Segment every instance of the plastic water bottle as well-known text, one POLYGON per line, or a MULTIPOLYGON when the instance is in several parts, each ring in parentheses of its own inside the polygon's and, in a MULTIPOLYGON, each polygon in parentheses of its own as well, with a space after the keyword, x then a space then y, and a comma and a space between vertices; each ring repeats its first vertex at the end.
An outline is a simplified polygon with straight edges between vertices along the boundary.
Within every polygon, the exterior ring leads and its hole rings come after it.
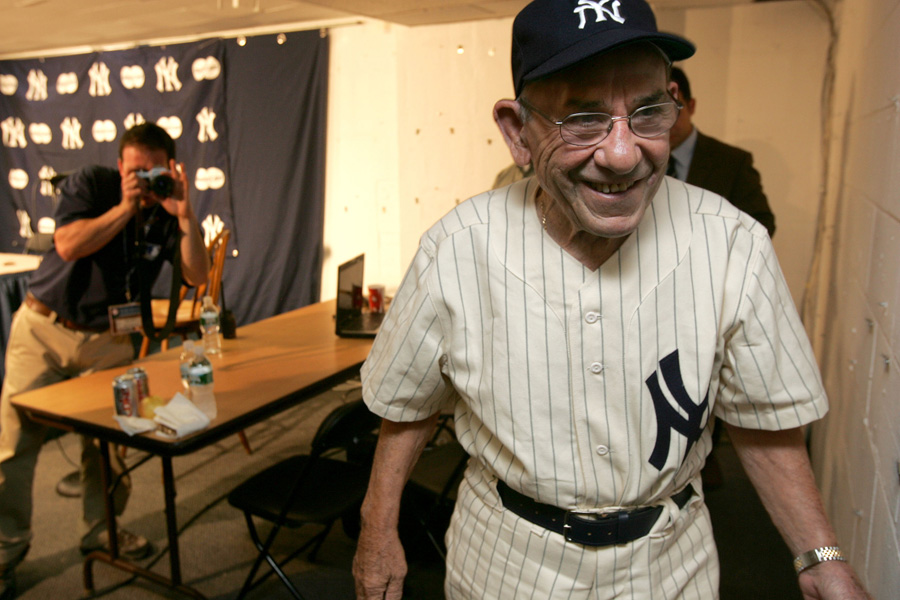
POLYGON ((221 352, 220 319, 218 307, 213 302, 211 296, 204 296, 203 298, 200 316, 200 323, 201 327, 203 344, 205 351, 208 355, 213 355, 221 352))
POLYGON ((182 345, 182 350, 179 361, 181 380, 183 387, 183 394, 190 399, 190 368, 194 355, 194 340, 185 340, 182 345))
POLYGON ((211 420, 217 417, 217 408, 213 388, 213 367, 205 353, 203 346, 195 346, 194 354, 189 367, 189 383, 192 402, 211 420))

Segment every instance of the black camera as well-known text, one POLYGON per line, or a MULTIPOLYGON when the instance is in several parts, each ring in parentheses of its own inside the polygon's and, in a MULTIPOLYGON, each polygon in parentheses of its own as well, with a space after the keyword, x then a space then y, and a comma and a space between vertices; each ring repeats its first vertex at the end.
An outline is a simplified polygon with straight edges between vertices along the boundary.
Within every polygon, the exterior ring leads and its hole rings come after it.
POLYGON ((175 180, 170 176, 163 173, 167 170, 162 167, 156 167, 149 171, 143 170, 135 172, 138 177, 147 181, 148 191, 152 192, 160 198, 167 198, 171 196, 175 187, 175 180))

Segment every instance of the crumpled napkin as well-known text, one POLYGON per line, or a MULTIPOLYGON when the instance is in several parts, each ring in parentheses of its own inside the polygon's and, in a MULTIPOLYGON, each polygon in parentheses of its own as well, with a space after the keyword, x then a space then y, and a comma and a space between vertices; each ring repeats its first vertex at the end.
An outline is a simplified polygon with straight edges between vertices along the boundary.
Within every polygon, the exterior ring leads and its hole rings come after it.
POLYGON ((130 436, 154 430, 157 428, 157 424, 153 420, 137 417, 121 415, 115 414, 114 418, 119 424, 122 430, 126 432, 130 436))
POLYGON ((156 409, 154 420, 158 425, 158 434, 163 436, 179 438, 208 427, 210 422, 209 418, 187 398, 180 393, 176 393, 174 397, 165 405, 156 409))

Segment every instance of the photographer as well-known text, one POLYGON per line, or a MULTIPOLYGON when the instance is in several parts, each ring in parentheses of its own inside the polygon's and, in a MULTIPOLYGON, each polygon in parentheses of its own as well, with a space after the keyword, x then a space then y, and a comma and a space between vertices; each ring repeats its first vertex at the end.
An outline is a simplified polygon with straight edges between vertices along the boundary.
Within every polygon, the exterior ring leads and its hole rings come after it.
MULTIPOLYGON (((14 567, 24 558, 31 541, 32 492, 35 464, 47 428, 28 419, 10 404, 11 396, 100 369, 126 364, 133 359, 134 349, 128 333, 111 331, 112 307, 127 305, 136 308, 140 289, 150 289, 166 259, 171 262, 179 256, 183 280, 196 286, 206 280, 209 262, 200 229, 189 200, 189 184, 183 164, 175 163, 175 142, 161 127, 145 122, 130 129, 120 139, 118 169, 100 166, 85 167, 69 176, 61 186, 53 245, 31 278, 27 298, 13 319, 6 356, 6 375, 0 399, 0 600, 15 597, 14 567)), ((95 440, 83 439, 81 474, 83 509, 81 550, 84 554, 107 545, 99 448, 95 440)), ((119 529, 119 553, 129 558, 140 558, 152 552, 147 539, 119 529)), ((116 490, 116 511, 122 513, 130 488, 127 476, 116 490)), ((124 466, 113 462, 114 472, 124 466)))

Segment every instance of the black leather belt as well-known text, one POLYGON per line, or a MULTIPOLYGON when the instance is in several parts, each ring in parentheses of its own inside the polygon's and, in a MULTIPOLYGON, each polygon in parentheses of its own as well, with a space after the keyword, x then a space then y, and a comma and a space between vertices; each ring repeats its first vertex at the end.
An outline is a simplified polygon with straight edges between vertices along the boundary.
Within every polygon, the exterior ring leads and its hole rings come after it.
MULTIPOLYGON (((653 506, 602 514, 569 511, 552 505, 540 503, 510 488, 502 481, 498 480, 497 489, 504 507, 519 516, 544 528, 563 535, 567 541, 589 546, 605 546, 621 544, 638 539, 648 534, 662 513, 663 509, 662 505, 653 506)), ((689 485, 671 498, 680 509, 685 507, 693 494, 693 487, 689 485)))

